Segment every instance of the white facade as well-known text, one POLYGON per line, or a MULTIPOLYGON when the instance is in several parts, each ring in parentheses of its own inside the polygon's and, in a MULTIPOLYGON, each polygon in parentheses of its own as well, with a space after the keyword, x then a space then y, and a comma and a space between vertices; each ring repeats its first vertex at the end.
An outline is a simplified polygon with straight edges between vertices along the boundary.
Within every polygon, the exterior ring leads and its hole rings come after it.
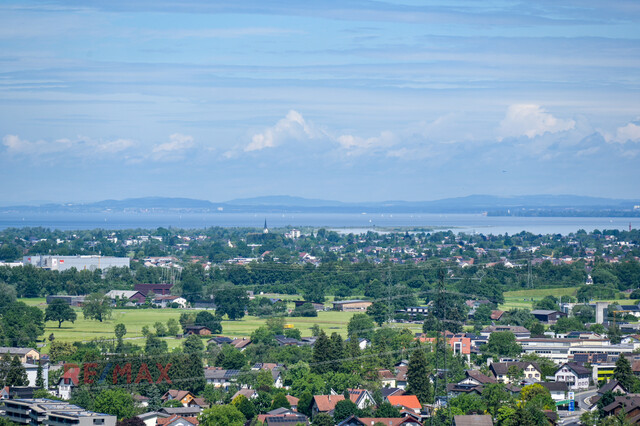
POLYGON ((130 267, 130 259, 127 257, 112 257, 95 255, 69 256, 35 255, 23 256, 23 264, 51 270, 64 271, 75 267, 78 271, 83 270, 88 270, 93 271, 99 269, 103 270, 113 267, 130 267))
POLYGON ((575 371, 569 366, 565 364, 557 371, 554 376, 556 382, 565 382, 571 391, 579 390, 584 390, 588 389, 589 385, 590 373, 583 374, 579 374, 575 371))

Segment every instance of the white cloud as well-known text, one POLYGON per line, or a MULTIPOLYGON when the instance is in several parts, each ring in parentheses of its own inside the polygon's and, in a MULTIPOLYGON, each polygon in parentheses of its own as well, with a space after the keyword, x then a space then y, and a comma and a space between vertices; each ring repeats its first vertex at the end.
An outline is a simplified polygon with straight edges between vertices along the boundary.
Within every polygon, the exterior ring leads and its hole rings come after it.
POLYGON ((93 140, 85 137, 78 137, 74 139, 64 138, 58 139, 53 141, 39 140, 33 142, 25 139, 21 139, 18 135, 7 135, 3 137, 3 144, 9 153, 19 155, 27 155, 36 157, 45 155, 50 156, 56 154, 63 154, 75 157, 84 157, 98 153, 105 154, 113 154, 121 152, 134 146, 136 142, 126 139, 119 139, 112 141, 93 140))
POLYGON ((518 137, 525 136, 530 139, 548 133, 555 133, 570 130, 575 127, 575 121, 570 119, 566 120, 560 119, 555 117, 538 105, 528 104, 516 104, 508 107, 505 118, 501 121, 499 129, 499 140, 509 137, 518 137))
POLYGON ((194 146, 194 140, 192 136, 178 133, 174 133, 169 136, 169 142, 167 142, 155 145, 152 149, 151 156, 152 159, 158 161, 171 161, 184 159, 185 152, 194 146))
POLYGON ((381 148, 387 148, 397 144, 397 137, 392 132, 386 131, 382 131, 380 135, 375 137, 365 138, 348 134, 339 136, 336 140, 341 147, 349 151, 351 155, 356 154, 360 154, 369 151, 381 148))
POLYGON ((272 148, 280 144, 289 139, 300 140, 305 140, 312 139, 318 135, 318 132, 314 130, 312 124, 307 122, 300 113, 291 109, 285 117, 278 121, 275 126, 267 128, 261 133, 257 133, 252 136, 251 142, 244 149, 245 152, 258 151, 267 148, 272 148))
POLYGON ((623 144, 630 141, 633 142, 640 142, 640 126, 632 122, 624 126, 617 128, 615 135, 605 134, 604 136, 606 141, 611 143, 614 142, 623 144))

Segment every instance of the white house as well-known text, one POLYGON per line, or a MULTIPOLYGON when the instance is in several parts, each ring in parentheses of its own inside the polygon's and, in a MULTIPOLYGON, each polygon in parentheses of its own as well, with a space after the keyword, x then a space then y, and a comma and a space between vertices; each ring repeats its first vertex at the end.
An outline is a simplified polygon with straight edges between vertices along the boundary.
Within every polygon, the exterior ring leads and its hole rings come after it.
POLYGON ((555 382, 565 382, 571 391, 588 389, 591 374, 591 370, 576 363, 564 363, 555 373, 555 382))

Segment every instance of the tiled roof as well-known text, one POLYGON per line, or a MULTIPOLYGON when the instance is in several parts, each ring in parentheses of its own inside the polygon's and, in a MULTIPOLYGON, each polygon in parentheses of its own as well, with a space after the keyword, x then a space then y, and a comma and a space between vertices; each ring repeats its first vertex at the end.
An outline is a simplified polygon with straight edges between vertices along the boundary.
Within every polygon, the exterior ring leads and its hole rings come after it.
POLYGON ((343 395, 315 395, 314 400, 319 412, 329 412, 334 410, 336 403, 345 399, 343 395))
POLYGON ((391 405, 395 406, 399 405, 410 408, 419 410, 423 408, 418 399, 416 395, 392 395, 387 397, 387 399, 391 405))

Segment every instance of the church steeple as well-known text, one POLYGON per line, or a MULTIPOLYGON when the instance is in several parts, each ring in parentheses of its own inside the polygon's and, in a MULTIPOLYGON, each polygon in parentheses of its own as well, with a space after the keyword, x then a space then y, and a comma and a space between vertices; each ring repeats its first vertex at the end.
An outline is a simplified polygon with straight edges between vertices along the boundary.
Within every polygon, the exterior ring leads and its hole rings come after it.
POLYGON ((265 217, 265 219, 263 233, 265 234, 269 233, 269 232, 267 225, 267 221, 265 217))

